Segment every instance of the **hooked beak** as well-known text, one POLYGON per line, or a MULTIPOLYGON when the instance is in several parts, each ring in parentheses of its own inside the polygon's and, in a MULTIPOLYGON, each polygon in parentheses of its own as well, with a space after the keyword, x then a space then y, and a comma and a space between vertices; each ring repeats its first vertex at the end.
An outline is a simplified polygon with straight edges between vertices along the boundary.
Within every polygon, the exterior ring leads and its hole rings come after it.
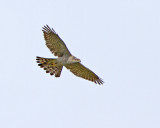
POLYGON ((81 62, 81 60, 75 57, 75 59, 77 62, 81 62))

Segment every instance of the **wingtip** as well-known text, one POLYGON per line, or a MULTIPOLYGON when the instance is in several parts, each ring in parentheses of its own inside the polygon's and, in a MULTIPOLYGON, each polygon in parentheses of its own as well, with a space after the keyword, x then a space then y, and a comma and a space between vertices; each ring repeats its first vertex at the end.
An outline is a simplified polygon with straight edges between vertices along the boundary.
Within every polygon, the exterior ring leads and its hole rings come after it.
POLYGON ((54 32, 52 33, 57 34, 54 29, 49 27, 50 26, 46 24, 46 25, 43 26, 42 29, 43 32, 54 32))
POLYGON ((96 84, 103 85, 104 83, 104 81, 100 78, 94 81, 96 84))

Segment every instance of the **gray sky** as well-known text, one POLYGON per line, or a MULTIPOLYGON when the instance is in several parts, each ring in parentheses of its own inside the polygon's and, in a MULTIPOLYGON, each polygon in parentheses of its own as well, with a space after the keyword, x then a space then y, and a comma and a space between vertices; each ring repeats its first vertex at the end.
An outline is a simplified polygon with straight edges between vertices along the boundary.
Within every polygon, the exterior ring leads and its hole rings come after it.
POLYGON ((81 0, 77 1, 69 0, 48 0, 43 1, 37 0, 27 0, 26 2, 21 0, 0 0, 1 29, 0 34, 1 36, 0 41, 1 45, 0 50, 1 57, 0 90, 0 128, 152 128, 160 128, 160 6, 160 0, 81 0), (72 54, 81 59, 82 63, 87 67, 91 69, 105 81, 104 85, 100 86, 75 76, 64 67, 60 79, 45 73, 45 71, 37 66, 36 60, 36 56, 49 57, 54 57, 46 46, 43 36, 42 27, 47 24, 54 29, 65 42, 72 54))

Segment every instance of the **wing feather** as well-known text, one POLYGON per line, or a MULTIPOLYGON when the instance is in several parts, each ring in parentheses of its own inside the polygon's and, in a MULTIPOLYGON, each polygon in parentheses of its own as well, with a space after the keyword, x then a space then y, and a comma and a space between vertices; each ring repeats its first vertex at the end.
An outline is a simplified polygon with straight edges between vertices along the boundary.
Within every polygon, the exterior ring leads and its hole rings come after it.
POLYGON ((80 63, 72 63, 74 64, 69 64, 65 66, 66 68, 70 70, 73 74, 77 76, 85 79, 96 83, 97 84, 98 83, 100 85, 104 83, 101 78, 100 78, 93 72, 89 69, 84 66, 80 63))
POLYGON ((44 34, 44 36, 46 43, 47 46, 50 50, 55 56, 62 57, 65 53, 65 55, 68 54, 66 55, 71 55, 71 54, 63 41, 53 29, 52 27, 52 29, 47 25, 45 26, 44 26, 42 30, 44 34))

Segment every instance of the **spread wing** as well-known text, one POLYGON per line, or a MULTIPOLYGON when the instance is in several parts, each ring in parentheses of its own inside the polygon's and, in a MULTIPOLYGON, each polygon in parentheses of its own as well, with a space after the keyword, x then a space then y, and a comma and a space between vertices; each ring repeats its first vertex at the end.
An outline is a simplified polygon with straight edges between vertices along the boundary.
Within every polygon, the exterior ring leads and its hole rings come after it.
POLYGON ((85 79, 96 83, 96 84, 99 83, 97 84, 101 84, 105 83, 101 80, 103 79, 101 79, 93 72, 84 66, 80 63, 73 63, 71 64, 65 66, 65 67, 70 70, 73 74, 77 76, 85 79))
POLYGON ((67 48, 64 42, 63 41, 53 29, 52 27, 52 29, 47 25, 45 26, 44 26, 42 30, 44 34, 44 36, 46 43, 47 46, 50 50, 55 56, 62 57, 64 55, 71 55, 71 54, 67 48))

